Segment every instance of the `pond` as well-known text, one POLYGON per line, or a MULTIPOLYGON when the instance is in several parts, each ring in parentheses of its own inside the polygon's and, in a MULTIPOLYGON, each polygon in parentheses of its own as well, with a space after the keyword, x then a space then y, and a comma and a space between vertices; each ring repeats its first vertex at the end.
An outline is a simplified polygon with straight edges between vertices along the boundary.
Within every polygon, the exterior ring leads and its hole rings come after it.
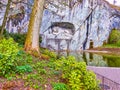
POLYGON ((59 55, 61 56, 62 55, 66 56, 71 55, 75 57, 77 61, 85 61, 88 66, 93 66, 108 67, 120 67, 120 56, 119 55, 105 54, 107 53, 103 54, 96 53, 82 52, 72 52, 68 53, 64 52, 60 52, 59 55))

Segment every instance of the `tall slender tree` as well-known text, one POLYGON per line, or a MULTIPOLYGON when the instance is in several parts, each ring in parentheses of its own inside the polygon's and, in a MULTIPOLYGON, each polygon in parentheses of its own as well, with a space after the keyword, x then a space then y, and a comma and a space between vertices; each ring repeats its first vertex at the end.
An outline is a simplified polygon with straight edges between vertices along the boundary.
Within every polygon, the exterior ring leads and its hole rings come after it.
POLYGON ((41 23, 43 14, 45 0, 34 0, 34 4, 32 10, 29 23, 27 36, 26 39, 24 47, 25 51, 37 51, 39 54, 39 35, 41 23))
POLYGON ((0 32, 0 36, 2 36, 6 25, 7 19, 9 13, 10 5, 12 1, 13 0, 8 0, 8 4, 7 4, 5 13, 3 21, 0 32))

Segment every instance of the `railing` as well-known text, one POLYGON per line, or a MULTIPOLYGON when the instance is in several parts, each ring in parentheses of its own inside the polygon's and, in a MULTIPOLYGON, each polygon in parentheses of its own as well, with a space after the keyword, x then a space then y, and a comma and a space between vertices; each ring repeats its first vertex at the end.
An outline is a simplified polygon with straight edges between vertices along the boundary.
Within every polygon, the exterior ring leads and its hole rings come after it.
POLYGON ((120 90, 120 84, 104 76, 97 73, 95 73, 97 77, 97 80, 98 78, 101 82, 100 86, 101 90, 120 90))

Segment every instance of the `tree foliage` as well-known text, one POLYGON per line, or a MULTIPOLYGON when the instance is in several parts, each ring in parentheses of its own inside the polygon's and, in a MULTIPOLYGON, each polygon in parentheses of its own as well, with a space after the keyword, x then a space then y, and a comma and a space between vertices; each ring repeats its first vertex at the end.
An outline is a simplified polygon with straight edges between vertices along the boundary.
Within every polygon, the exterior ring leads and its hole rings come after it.
POLYGON ((119 46, 120 46, 120 31, 115 29, 113 29, 110 34, 109 38, 109 42, 107 43, 112 44, 119 46))

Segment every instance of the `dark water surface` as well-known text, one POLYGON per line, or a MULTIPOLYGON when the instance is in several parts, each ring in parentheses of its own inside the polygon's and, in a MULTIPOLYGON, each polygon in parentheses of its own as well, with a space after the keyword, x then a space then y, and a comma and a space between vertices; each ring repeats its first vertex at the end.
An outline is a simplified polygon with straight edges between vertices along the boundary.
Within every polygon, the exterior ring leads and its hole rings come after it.
POLYGON ((75 56, 76 60, 79 61, 85 61, 88 66, 94 66, 109 67, 120 67, 120 56, 118 55, 104 54, 97 54, 99 53, 95 54, 97 53, 82 52, 72 52, 68 53, 64 52, 60 52, 59 55, 62 56, 60 55, 69 56, 70 55, 75 56))

